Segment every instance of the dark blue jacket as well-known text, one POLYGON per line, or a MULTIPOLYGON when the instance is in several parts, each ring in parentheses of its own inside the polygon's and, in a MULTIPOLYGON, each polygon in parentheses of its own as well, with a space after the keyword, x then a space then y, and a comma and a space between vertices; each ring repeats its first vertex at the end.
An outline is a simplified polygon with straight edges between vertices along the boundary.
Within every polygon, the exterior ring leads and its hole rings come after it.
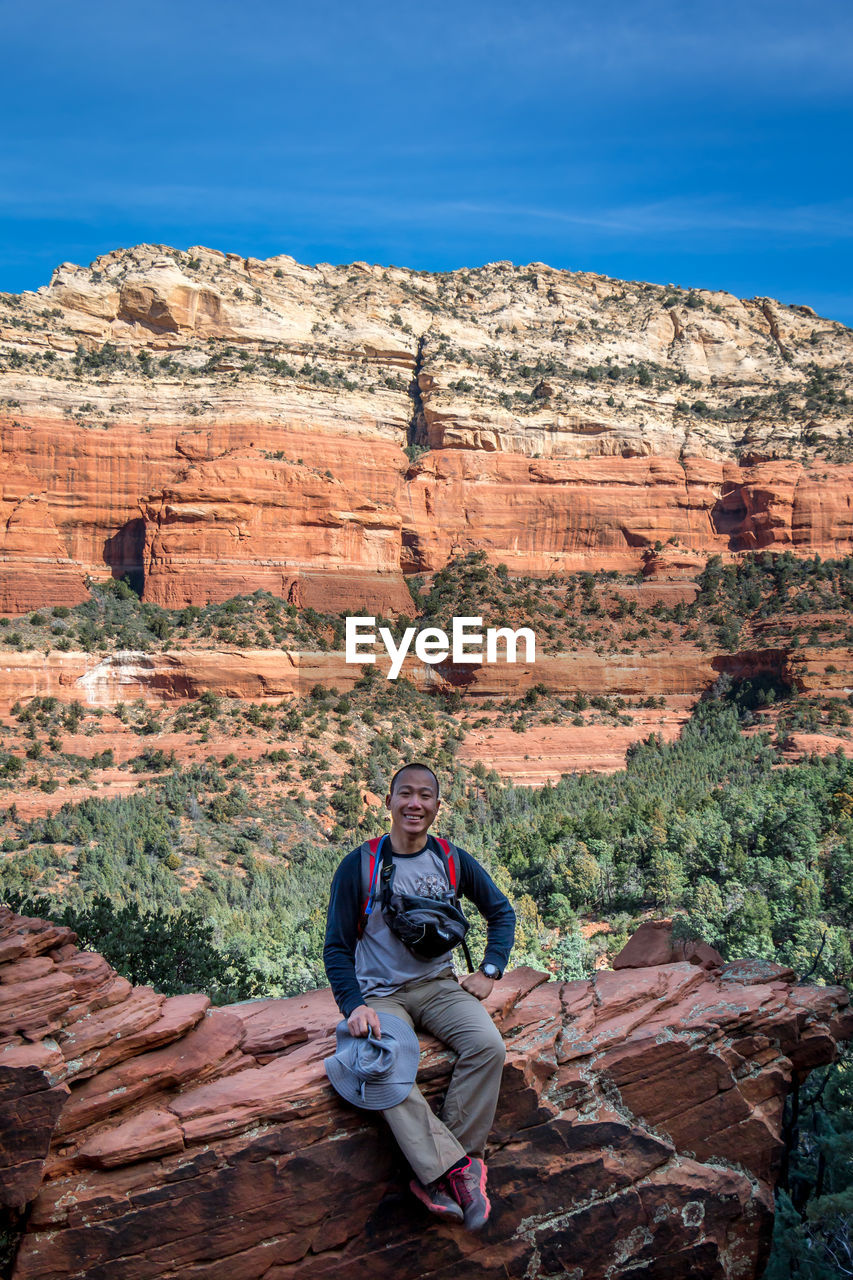
MULTIPOLYGON (((348 854, 340 864, 332 882, 324 947, 324 964, 336 1003, 346 1019, 364 1000, 357 981, 354 961, 359 922, 364 902, 361 849, 360 845, 348 854)), ((457 846, 460 861, 458 896, 468 898, 483 915, 487 924, 487 943, 483 961, 505 970, 513 943, 516 916, 508 900, 481 865, 466 851, 457 846)), ((395 859, 416 855, 409 855, 393 854, 395 859)), ((427 836, 435 848, 433 836, 427 836)))

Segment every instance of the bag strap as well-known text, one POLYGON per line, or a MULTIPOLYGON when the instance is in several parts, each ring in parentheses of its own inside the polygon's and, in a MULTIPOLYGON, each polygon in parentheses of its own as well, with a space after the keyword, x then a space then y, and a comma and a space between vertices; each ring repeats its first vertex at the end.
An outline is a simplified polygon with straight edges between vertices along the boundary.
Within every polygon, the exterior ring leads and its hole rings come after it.
POLYGON ((377 857, 377 852, 380 846, 388 837, 384 836, 372 838, 368 843, 370 854, 368 877, 368 893, 362 908, 357 928, 357 937, 361 937, 366 927, 368 917, 372 913, 375 894, 375 885, 379 864, 377 857))
POLYGON ((380 842, 379 851, 381 855, 381 870, 379 875, 380 885, 380 899, 383 911, 389 910, 391 903, 391 890, 395 872, 390 837, 385 834, 380 842))
POLYGON ((434 838, 444 856, 449 882, 455 898, 458 898, 457 881, 457 871, 456 866, 457 856, 455 848, 451 851, 451 847, 448 841, 441 837, 435 836, 434 838))

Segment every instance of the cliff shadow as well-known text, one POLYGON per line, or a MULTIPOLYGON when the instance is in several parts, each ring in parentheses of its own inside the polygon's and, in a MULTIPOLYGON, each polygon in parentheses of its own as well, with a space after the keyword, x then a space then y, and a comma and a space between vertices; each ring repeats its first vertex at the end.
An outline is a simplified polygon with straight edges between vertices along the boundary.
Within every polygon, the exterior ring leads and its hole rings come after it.
POLYGON ((785 702, 799 691, 799 683, 791 673, 788 653, 784 650, 757 650, 728 655, 717 655, 712 660, 712 666, 718 673, 717 679, 712 687, 705 691, 703 698, 720 697, 735 704, 741 712, 765 708, 775 703, 785 702))
POLYGON ((104 561, 110 568, 112 577, 119 579, 126 578, 133 591, 141 597, 144 586, 144 567, 145 521, 141 516, 127 522, 113 535, 104 542, 104 561))
POLYGON ((477 682, 477 674, 482 668, 482 663, 470 664, 456 664, 449 658, 435 665, 433 669, 439 675, 446 685, 455 690, 461 690, 475 686, 477 682))
POLYGON ((730 548, 735 551, 744 536, 749 533, 749 512, 740 486, 735 486, 727 492, 721 495, 710 511, 710 520, 715 533, 728 539, 730 548))

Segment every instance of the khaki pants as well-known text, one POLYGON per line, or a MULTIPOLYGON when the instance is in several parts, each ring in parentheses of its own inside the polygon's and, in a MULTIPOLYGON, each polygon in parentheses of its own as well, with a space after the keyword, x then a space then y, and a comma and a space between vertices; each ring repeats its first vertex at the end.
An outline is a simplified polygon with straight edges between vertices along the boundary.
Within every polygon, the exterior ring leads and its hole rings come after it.
POLYGON ((435 1181, 466 1153, 483 1158, 486 1140, 494 1119, 505 1056, 504 1042, 486 1009, 449 974, 406 984, 391 995, 366 1000, 377 1011, 394 1014, 414 1028, 426 1030, 458 1054, 440 1118, 436 1116, 416 1084, 403 1102, 383 1112, 401 1149, 416 1176, 424 1183, 435 1181))

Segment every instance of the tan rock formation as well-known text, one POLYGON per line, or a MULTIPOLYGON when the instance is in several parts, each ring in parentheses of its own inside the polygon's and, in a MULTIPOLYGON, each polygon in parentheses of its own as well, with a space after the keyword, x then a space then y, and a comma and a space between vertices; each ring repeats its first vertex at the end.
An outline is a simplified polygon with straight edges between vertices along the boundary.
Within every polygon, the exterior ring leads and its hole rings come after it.
MULTIPOLYGON (((176 353, 166 375, 187 370, 209 391, 199 372, 238 374, 251 419, 268 420, 270 368, 244 368, 270 351, 293 371, 274 370, 293 405, 322 401, 337 415, 355 420, 363 406, 381 434, 393 435, 376 418, 376 370, 382 371, 381 392, 405 424, 412 416, 407 383, 385 385, 388 369, 416 373, 421 429, 435 445, 562 456, 679 454, 726 457, 746 433, 751 450, 800 455, 802 422, 832 437, 845 419, 815 383, 815 367, 842 389, 849 377, 850 333, 843 326, 768 299, 739 300, 727 294, 627 282, 533 264, 522 268, 503 263, 438 275, 364 265, 306 267, 283 255, 264 262, 196 247, 184 254, 162 246, 143 245, 105 255, 86 268, 63 263, 47 288, 14 300, 3 335, 21 353, 74 351, 74 343, 113 342, 120 350, 176 353), (308 363, 322 361, 321 375, 308 363)), ((203 416, 217 417, 209 396, 200 406, 203 416)))
MULTIPOLYGON (((326 1081, 322 1059, 333 1050, 337 1014, 328 991, 210 1010, 202 996, 165 998, 146 988, 132 989, 96 955, 78 952, 68 931, 2 911, 0 919, 0 1024, 0 1106, 4 1117, 0 1197, 21 1226, 12 1280, 92 1280, 109 1272, 130 1280, 162 1280, 177 1274, 201 1280, 349 1276, 356 1267, 373 1278, 543 1276, 579 1269, 592 1280, 632 1275, 647 1261, 671 1274, 730 1279, 760 1274, 768 1247, 783 1100, 792 1078, 834 1058, 837 1041, 853 1034, 853 1019, 844 990, 796 985, 792 972, 766 962, 740 961, 721 966, 714 955, 675 961, 664 930, 626 956, 633 968, 600 973, 590 982, 558 983, 527 968, 508 973, 488 1002, 507 1042, 508 1059, 488 1164, 493 1217, 479 1236, 429 1220, 404 1190, 406 1177, 382 1121, 343 1105, 326 1081)), ((429 1097, 440 1093, 449 1071, 448 1051, 424 1036, 420 1078, 429 1097)))

